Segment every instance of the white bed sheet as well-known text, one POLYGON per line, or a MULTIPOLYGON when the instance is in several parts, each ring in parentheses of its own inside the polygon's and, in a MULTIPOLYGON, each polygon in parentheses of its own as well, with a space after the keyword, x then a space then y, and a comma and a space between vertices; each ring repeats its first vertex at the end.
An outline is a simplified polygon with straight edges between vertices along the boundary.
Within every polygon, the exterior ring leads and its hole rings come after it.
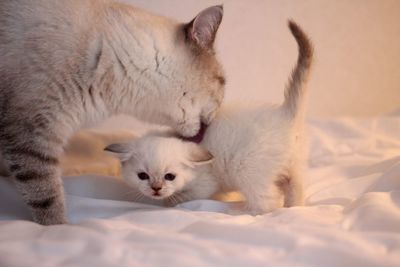
POLYGON ((400 116, 361 120, 351 119, 310 120, 310 167, 307 173, 307 206, 281 209, 262 216, 252 216, 240 213, 240 203, 227 203, 209 200, 201 200, 184 203, 175 208, 164 208, 126 201, 128 189, 121 181, 114 178, 97 176, 65 177, 69 215, 72 224, 46 227, 24 220, 30 216, 7 180, 0 179, 0 266, 164 266, 353 266, 400 266, 400 116))

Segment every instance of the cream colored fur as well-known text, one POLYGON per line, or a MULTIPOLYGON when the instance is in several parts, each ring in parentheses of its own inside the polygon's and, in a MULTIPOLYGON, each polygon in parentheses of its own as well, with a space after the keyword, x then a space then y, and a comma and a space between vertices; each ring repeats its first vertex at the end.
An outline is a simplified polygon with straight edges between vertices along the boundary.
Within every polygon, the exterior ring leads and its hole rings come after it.
POLYGON ((305 102, 307 90, 305 85, 311 67, 313 51, 311 43, 303 32, 294 22, 290 22, 289 27, 299 46, 299 54, 298 61, 285 92, 285 102, 280 106, 264 105, 260 107, 248 108, 240 108, 236 106, 230 109, 226 107, 221 110, 206 132, 204 139, 200 146, 166 135, 154 134, 146 136, 134 141, 128 145, 113 145, 106 149, 118 154, 123 164, 123 177, 148 197, 154 197, 154 190, 150 187, 156 180, 161 187, 160 194, 157 198, 162 198, 169 202, 175 203, 200 198, 207 198, 218 191, 238 190, 244 195, 249 211, 254 214, 265 213, 284 206, 288 207, 303 204, 303 183, 302 170, 305 160, 304 135, 304 125, 305 102), (162 178, 167 172, 176 174, 175 181, 168 181, 162 178), (140 181, 136 175, 140 172, 145 172, 149 174, 149 179, 140 181), (207 150, 213 155, 214 159, 207 152, 207 150))
POLYGON ((198 146, 164 134, 161 136, 158 134, 150 134, 127 143, 110 145, 105 149, 116 154, 122 163, 122 177, 133 187, 141 192, 144 196, 159 200, 165 200, 165 205, 174 205, 185 200, 190 199, 204 198, 213 194, 218 190, 218 181, 211 175, 205 175, 204 180, 197 176, 196 170, 202 166, 209 164, 212 157, 207 151, 198 146), (142 180, 138 178, 138 174, 142 172, 149 174, 149 180, 142 180), (176 175, 176 179, 172 181, 165 180, 165 175, 169 173, 176 175), (160 187, 161 189, 156 195, 152 187, 160 187))
POLYGON ((182 23, 127 5, 105 0, 0 0, 0 150, 24 200, 32 210, 34 221, 44 224, 62 223, 66 221, 59 160, 68 139, 80 128, 92 125, 116 114, 126 113, 144 121, 171 126, 183 136, 192 136, 199 132, 201 122, 208 124, 213 119, 224 95, 223 73, 213 51, 213 42, 223 14, 222 6, 211 7, 201 12, 189 23, 182 23))

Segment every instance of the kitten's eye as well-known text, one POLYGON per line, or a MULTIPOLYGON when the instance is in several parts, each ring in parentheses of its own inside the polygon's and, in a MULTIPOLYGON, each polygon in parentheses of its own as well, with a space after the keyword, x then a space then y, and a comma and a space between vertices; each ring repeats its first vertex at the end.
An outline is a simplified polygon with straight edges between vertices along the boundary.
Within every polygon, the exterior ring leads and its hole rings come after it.
POLYGON ((148 174, 144 172, 141 172, 137 174, 140 180, 148 180, 150 178, 148 174))
POLYGON ((165 180, 172 181, 175 179, 176 175, 175 175, 171 173, 167 173, 164 177, 165 180))

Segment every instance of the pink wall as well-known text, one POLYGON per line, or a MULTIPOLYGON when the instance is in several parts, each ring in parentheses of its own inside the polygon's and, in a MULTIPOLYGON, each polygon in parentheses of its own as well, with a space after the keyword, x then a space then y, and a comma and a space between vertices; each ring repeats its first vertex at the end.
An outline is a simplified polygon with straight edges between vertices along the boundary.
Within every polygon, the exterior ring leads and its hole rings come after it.
POLYGON ((244 101, 249 102, 263 100, 276 103, 282 100, 283 87, 297 56, 295 43, 286 27, 286 19, 293 18, 306 30, 314 41, 316 52, 316 62, 310 85, 309 112, 311 116, 366 116, 392 112, 400 107, 400 0, 306 0, 302 1, 280 0, 201 0, 125 0, 125 1, 163 15, 171 16, 183 21, 189 21, 200 10, 210 5, 224 3, 225 15, 217 43, 218 52, 225 67, 228 80, 226 101, 244 101))

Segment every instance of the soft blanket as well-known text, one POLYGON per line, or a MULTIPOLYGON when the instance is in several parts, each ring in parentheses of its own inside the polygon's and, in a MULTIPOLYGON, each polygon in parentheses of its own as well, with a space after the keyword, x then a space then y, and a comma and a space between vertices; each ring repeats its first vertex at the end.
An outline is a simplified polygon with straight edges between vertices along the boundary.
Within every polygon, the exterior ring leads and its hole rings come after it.
POLYGON ((69 215, 71 224, 45 227, 29 221, 29 214, 12 185, 7 179, 0 179, 0 266, 120 266, 219 266, 319 266, 363 266, 400 266, 400 116, 359 119, 350 118, 309 121, 310 135, 310 153, 309 168, 306 174, 307 204, 303 207, 285 208, 260 216, 252 216, 242 213, 240 203, 209 200, 199 200, 185 203, 173 208, 164 208, 130 201, 130 190, 120 179, 104 176, 91 175, 64 177, 69 215))

